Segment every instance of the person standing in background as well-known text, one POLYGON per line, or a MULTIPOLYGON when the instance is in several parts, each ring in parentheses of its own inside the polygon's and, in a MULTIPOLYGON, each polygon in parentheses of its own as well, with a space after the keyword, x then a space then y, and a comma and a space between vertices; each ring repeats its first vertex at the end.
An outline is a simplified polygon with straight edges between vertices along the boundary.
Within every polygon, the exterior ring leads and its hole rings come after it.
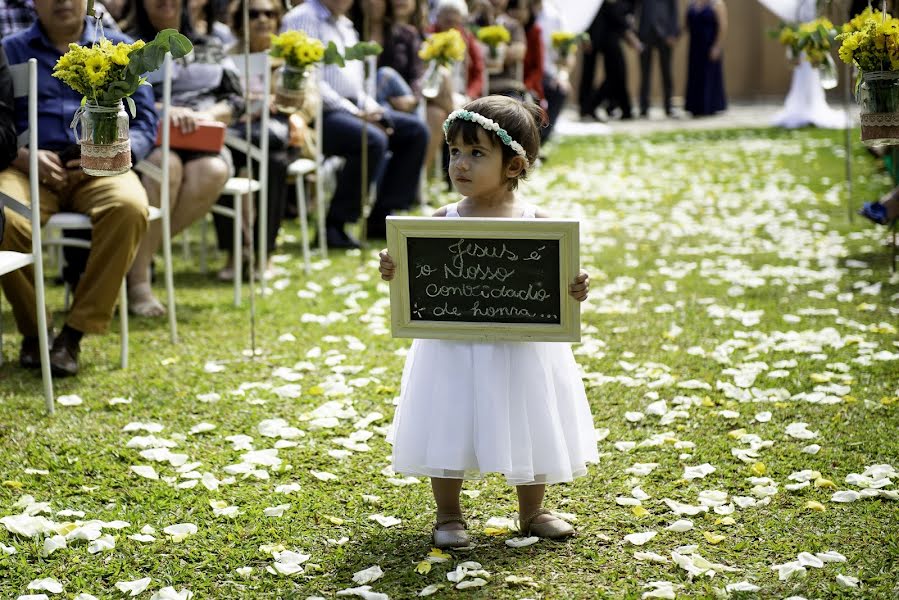
POLYGON ((687 12, 686 21, 689 34, 689 55, 684 109, 695 117, 711 115, 726 109, 727 104, 725 94, 723 76, 723 45, 727 30, 727 10, 723 0, 691 0, 687 12))
POLYGON ((569 74, 572 60, 570 56, 561 57, 552 46, 552 33, 564 30, 559 8, 554 0, 535 0, 532 6, 532 10, 541 29, 543 48, 543 78, 542 85, 546 103, 547 126, 541 129, 541 144, 545 143, 552 132, 567 98, 571 92, 571 86, 569 82, 569 74))
POLYGON ((639 0, 639 17, 638 34, 643 46, 640 59, 641 68, 640 111, 642 117, 648 116, 649 107, 653 52, 658 52, 663 85, 663 102, 666 115, 672 116, 672 81, 671 58, 673 48, 680 33, 678 0, 639 0))

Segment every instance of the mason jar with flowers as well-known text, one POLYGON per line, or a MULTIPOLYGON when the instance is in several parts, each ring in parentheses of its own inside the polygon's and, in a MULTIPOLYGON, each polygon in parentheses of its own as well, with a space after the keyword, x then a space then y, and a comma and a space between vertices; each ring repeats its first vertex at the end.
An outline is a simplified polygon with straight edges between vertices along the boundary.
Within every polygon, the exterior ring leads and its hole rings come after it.
POLYGON ((866 146, 894 145, 899 144, 899 20, 886 13, 868 9, 860 15, 843 26, 843 32, 836 37, 840 43, 839 56, 846 63, 857 67, 860 74, 856 90, 861 116, 861 139, 866 146))
POLYGON ((71 43, 67 52, 59 58, 52 74, 83 96, 81 106, 74 116, 71 126, 81 149, 81 167, 86 174, 97 176, 109 176, 124 173, 132 167, 128 115, 125 111, 126 102, 132 116, 136 116, 136 105, 131 97, 140 85, 147 84, 144 75, 159 68, 167 52, 177 59, 192 51, 192 45, 188 39, 172 28, 159 32, 154 40, 148 43, 139 40, 130 44, 122 42, 115 44, 103 37, 89 47, 71 43))
POLYGON ((589 40, 589 35, 585 32, 577 34, 567 31, 555 31, 551 33, 551 46, 555 53, 555 62, 560 69, 567 69, 572 58, 573 50, 580 44, 589 40))
POLYGON ((772 32, 772 36, 777 37, 781 44, 786 47, 787 59, 792 62, 800 60, 802 56, 814 67, 818 69, 820 76, 820 84, 823 89, 833 89, 837 84, 836 66, 831 55, 831 49, 838 32, 830 20, 824 17, 802 23, 795 27, 785 24, 772 32))
POLYGON ((270 53, 272 57, 283 59, 283 64, 279 69, 275 86, 275 106, 282 112, 294 112, 303 107, 306 97, 310 79, 309 75, 311 66, 325 59, 325 45, 319 40, 314 38, 299 30, 289 30, 276 35, 272 35, 270 53))
POLYGON ((450 65, 464 60, 467 46, 460 32, 454 28, 443 32, 434 33, 423 42, 419 52, 419 57, 423 60, 428 62, 428 67, 423 77, 422 96, 430 99, 438 96, 443 81, 450 76, 450 65))
POLYGON ((505 62, 505 50, 507 45, 511 40, 511 35, 508 29, 501 25, 489 25, 478 29, 476 34, 479 41, 485 45, 488 50, 485 64, 487 72, 493 74, 502 72, 505 62))

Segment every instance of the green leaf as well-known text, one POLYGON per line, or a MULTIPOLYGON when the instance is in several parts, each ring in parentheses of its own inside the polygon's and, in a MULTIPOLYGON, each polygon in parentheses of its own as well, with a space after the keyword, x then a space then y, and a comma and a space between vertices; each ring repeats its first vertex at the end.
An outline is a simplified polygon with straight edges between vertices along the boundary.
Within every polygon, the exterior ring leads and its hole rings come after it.
POLYGON ((136 104, 131 96, 125 96, 125 100, 128 106, 130 114, 131 114, 132 118, 136 118, 136 104))
POLYGON ((360 42, 346 49, 345 54, 346 60, 362 60, 368 56, 378 56, 383 50, 382 46, 375 42, 360 42))
POLYGON ((325 64, 335 64, 342 68, 345 66, 345 61, 334 42, 329 42, 324 54, 323 60, 325 64))

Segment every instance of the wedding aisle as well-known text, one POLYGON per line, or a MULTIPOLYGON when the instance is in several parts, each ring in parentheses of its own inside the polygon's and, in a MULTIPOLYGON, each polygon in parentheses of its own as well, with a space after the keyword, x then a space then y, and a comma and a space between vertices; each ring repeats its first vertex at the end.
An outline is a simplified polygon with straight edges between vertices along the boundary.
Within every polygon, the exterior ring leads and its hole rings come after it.
MULTIPOLYGON (((557 141, 522 191, 552 214, 581 220, 582 265, 591 275, 592 291, 582 310, 583 342, 575 347, 591 403, 601 459, 582 480, 549 488, 546 504, 574 519, 580 535, 565 543, 521 540, 513 529, 514 494, 499 476, 465 484, 463 506, 475 544, 470 550, 444 552, 431 550, 432 502, 429 483, 391 472, 386 435, 409 341, 390 338, 387 286, 377 278, 377 250, 333 253, 305 277, 296 228, 288 228, 268 291, 257 300, 258 353, 251 359, 248 312, 231 306, 231 289, 199 275, 193 262, 176 264, 181 344, 172 347, 161 322, 132 320, 130 370, 115 369, 117 332, 86 339, 83 374, 56 383, 59 409, 52 419, 42 414, 38 379, 14 364, 19 339, 5 326, 0 392, 0 598, 331 598, 404 599, 433 593, 435 598, 896 598, 899 518, 899 277, 888 270, 885 230, 847 216, 843 170, 843 131, 732 129, 564 138, 557 141)), ((857 204, 875 197, 890 185, 858 143, 853 146, 857 204)), ((62 307, 62 291, 52 288, 48 304, 62 307)))

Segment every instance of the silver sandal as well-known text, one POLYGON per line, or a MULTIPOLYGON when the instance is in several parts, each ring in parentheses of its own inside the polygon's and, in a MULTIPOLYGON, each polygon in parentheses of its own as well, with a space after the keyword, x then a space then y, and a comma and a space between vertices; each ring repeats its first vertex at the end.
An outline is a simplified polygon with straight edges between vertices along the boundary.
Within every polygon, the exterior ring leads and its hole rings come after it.
POLYGON ((432 534, 434 545, 438 548, 455 548, 466 547, 470 545, 470 539, 466 530, 467 525, 461 514, 438 515, 432 534), (449 523, 460 523, 464 529, 446 530, 439 529, 440 526, 449 523))
POLYGON ((519 519, 519 531, 521 535, 528 536, 534 536, 542 538, 558 540, 567 538, 576 534, 576 531, 571 524, 556 516, 554 516, 550 510, 541 507, 525 517, 519 519), (554 518, 545 522, 533 523, 534 519, 541 515, 550 515, 554 518))

